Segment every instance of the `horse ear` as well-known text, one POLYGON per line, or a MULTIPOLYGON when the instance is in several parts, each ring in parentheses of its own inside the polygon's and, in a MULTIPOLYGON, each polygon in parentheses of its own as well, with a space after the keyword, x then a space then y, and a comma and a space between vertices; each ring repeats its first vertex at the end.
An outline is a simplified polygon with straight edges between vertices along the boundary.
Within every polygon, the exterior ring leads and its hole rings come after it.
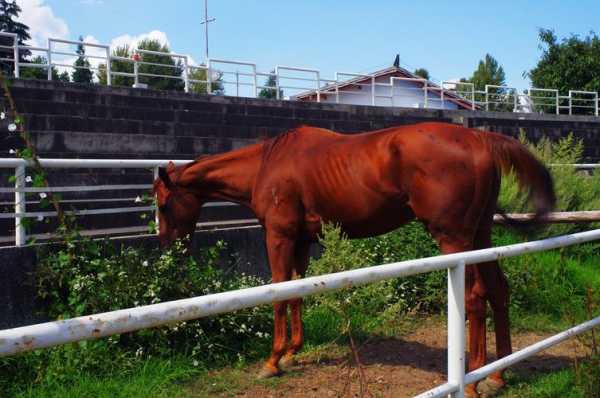
POLYGON ((174 186, 169 176, 168 172, 166 168, 161 167, 158 169, 158 173, 159 177, 167 188, 170 189, 174 186))

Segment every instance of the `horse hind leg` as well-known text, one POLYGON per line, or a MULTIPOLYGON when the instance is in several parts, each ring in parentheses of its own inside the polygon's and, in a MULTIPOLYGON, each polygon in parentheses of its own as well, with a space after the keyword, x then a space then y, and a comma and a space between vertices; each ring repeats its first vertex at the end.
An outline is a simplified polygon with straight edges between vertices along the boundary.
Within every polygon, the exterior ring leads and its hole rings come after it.
MULTIPOLYGON (((512 349, 510 333, 509 308, 509 288, 507 280, 497 261, 493 261, 480 264, 481 275, 486 291, 486 298, 491 305, 494 320, 496 343, 496 351, 498 359, 506 356, 512 354, 512 349)), ((496 393, 506 385, 503 376, 504 370, 491 374, 482 386, 488 393, 496 393)), ((477 235, 475 243, 477 249, 482 249, 491 247, 491 226, 480 230, 477 235)))

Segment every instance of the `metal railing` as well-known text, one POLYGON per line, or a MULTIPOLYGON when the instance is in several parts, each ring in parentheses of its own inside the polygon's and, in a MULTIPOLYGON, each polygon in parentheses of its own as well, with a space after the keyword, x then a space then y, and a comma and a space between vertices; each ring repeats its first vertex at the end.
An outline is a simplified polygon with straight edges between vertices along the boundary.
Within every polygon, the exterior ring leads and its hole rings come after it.
POLYGON ((248 97, 258 97, 261 90, 274 91, 274 97, 278 99, 304 100, 321 102, 348 103, 378 106, 401 106, 429 108, 457 108, 496 111, 594 115, 599 116, 598 92, 570 90, 567 95, 561 95, 558 90, 546 88, 531 88, 520 94, 514 87, 486 85, 484 90, 476 90, 471 82, 443 81, 439 84, 417 77, 379 76, 371 74, 336 72, 333 79, 325 79, 318 69, 292 66, 275 66, 272 72, 259 71, 256 63, 219 59, 208 59, 205 65, 192 65, 189 55, 134 49, 131 58, 113 55, 111 46, 93 43, 55 39, 50 38, 46 48, 18 44, 18 38, 15 34, 0 32, 0 37, 11 41, 12 45, 0 45, 4 52, 0 62, 12 63, 15 77, 20 77, 23 68, 46 69, 49 81, 54 67, 90 69, 106 76, 106 85, 113 85, 116 76, 130 78, 134 87, 147 87, 140 79, 160 78, 180 81, 185 92, 193 91, 211 94, 223 94, 248 97), (29 62, 20 56, 23 51, 42 53, 46 62, 41 64, 29 62), (74 65, 66 61, 80 56, 92 62, 90 67, 74 65), (67 48, 80 45, 93 50, 93 54, 79 54, 67 48), (144 72, 142 66, 154 66, 172 73, 154 73, 144 72), (113 65, 119 62, 131 65, 125 71, 114 70, 113 65), (145 56, 160 56, 165 62, 149 62, 145 56), (269 78, 275 81, 274 85, 266 85, 269 78), (223 89, 214 91, 215 84, 223 89), (104 65, 101 69, 98 62, 104 65))
POLYGON ((465 265, 487 262, 503 258, 569 246, 600 239, 600 229, 563 236, 518 244, 374 266, 291 281, 179 300, 62 320, 0 331, 0 357, 13 355, 24 352, 83 340, 92 339, 235 311, 245 308, 321 293, 352 286, 357 286, 389 279, 446 269, 448 273, 448 370, 446 383, 422 394, 417 397, 464 397, 465 385, 481 380, 487 376, 574 336, 590 330, 600 324, 599 316, 565 331, 484 366, 469 373, 465 373, 465 310, 464 301, 465 287, 465 265))
MULTIPOLYGON (((0 187, 0 194, 9 194, 14 193, 14 212, 6 212, 0 213, 0 219, 15 219, 15 225, 14 241, 16 246, 22 246, 26 244, 28 238, 26 228, 23 220, 27 218, 35 218, 39 219, 57 217, 56 211, 27 211, 27 203, 39 204, 39 201, 27 201, 27 194, 33 194, 44 195, 48 193, 118 191, 126 191, 149 192, 152 188, 152 182, 158 174, 158 168, 168 164, 170 160, 137 160, 115 159, 40 159, 41 166, 48 169, 104 169, 108 168, 123 169, 149 169, 148 184, 125 184, 42 187, 27 187, 27 167, 33 166, 31 162, 23 159, 0 159, 0 169, 5 168, 14 169, 15 182, 13 187, 0 187)), ((135 203, 134 199, 112 198, 106 199, 81 199, 81 203, 127 201, 129 206, 92 209, 71 210, 65 211, 66 214, 80 216, 151 212, 156 210, 154 205, 149 205, 142 203, 135 203)), ((205 223, 199 223, 198 227, 206 227, 222 225, 243 225, 257 220, 251 219, 233 220, 205 223)), ((123 232, 133 233, 147 231, 147 227, 122 227, 123 232)), ((210 202, 203 206, 210 207, 232 206, 234 203, 224 202, 210 202)), ((186 164, 191 160, 172 160, 177 165, 186 164)), ((51 235, 45 234, 39 234, 34 237, 46 237, 51 235)), ((119 228, 111 230, 119 233, 119 228)), ((61 203, 69 202, 61 199, 61 203)))

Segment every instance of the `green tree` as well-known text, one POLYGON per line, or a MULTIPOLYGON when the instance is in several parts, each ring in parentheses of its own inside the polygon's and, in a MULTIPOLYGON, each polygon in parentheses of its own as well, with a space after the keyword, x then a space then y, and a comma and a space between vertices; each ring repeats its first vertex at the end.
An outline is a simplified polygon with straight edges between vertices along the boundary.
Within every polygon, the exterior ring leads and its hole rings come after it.
MULTIPOLYGON (((20 74, 21 78, 32 79, 47 80, 47 67, 43 68, 37 67, 25 66, 21 66, 20 74)), ((57 81, 66 82, 70 81, 68 72, 64 71, 59 74, 55 67, 52 67, 52 80, 57 81)), ((47 59, 41 56, 37 56, 33 58, 27 63, 38 65, 47 65, 47 59)))
POLYGON ((430 75, 427 69, 423 68, 418 68, 412 73, 415 75, 428 80, 430 79, 430 75))
POLYGON ((540 47, 542 54, 536 66, 524 75, 530 78, 533 87, 558 89, 565 94, 570 90, 600 91, 600 38, 593 32, 582 39, 575 35, 559 40, 553 31, 549 29, 539 29, 540 47))
MULTIPOLYGON (((25 41, 30 39, 29 28, 27 25, 17 21, 21 9, 18 5, 15 0, 0 0, 0 32, 14 33, 18 35, 18 44, 23 45, 25 41)), ((14 66, 12 61, 0 61, 0 69, 6 74, 12 75, 14 66)), ((14 59, 14 53, 11 48, 0 48, 0 58, 14 59)), ((0 37, 0 46, 13 46, 13 42, 12 38, 4 37, 0 37)), ((19 54, 21 62, 32 53, 27 50, 21 50, 19 54)))
POLYGON ((81 35, 79 38, 80 44, 78 44, 76 52, 79 56, 74 63, 75 70, 72 73, 72 81, 76 83, 84 83, 88 84, 92 83, 93 79, 93 74, 90 69, 90 64, 88 60, 85 56, 85 49, 82 43, 84 38, 81 35))
MULTIPOLYGON (((176 61, 169 55, 150 54, 146 53, 140 53, 140 62, 138 72, 140 74, 139 83, 147 84, 149 88, 161 90, 184 90, 184 82, 181 78, 183 71, 183 67, 180 61, 176 61), (166 77, 145 76, 144 74, 166 76, 166 77)), ((158 40, 148 39, 144 39, 138 43, 137 48, 141 50, 147 50, 157 52, 169 53, 170 49, 167 45, 161 44, 158 40)), ((111 61, 111 71, 117 72, 134 73, 134 63, 129 61, 117 60, 111 61)), ((129 86, 133 85, 134 81, 133 77, 123 76, 112 76, 112 85, 118 85, 129 86)), ((135 51, 126 46, 116 48, 112 56, 127 58, 131 58, 135 51)), ((100 65, 98 75, 100 84, 106 84, 106 65, 100 65)))
MULTIPOLYGON (((272 89, 266 88, 262 88, 257 96, 260 98, 273 99, 277 99, 276 83, 276 79, 275 72, 276 71, 272 70, 266 81, 264 85, 266 87, 273 87, 272 89)), ((283 100, 283 90, 279 88, 279 98, 283 100)))
MULTIPOLYGON (((206 69, 194 68, 189 74, 188 79, 193 80, 202 81, 200 82, 190 82, 190 92, 201 94, 207 94, 207 84, 202 82, 207 81, 206 69)), ((211 83, 211 92, 214 94, 222 94, 224 90, 222 79, 222 74, 219 74, 216 78, 216 80, 213 76, 213 80, 211 83)))
MULTIPOLYGON (((111 70, 112 72, 133 74, 134 70, 134 66, 133 62, 115 59, 111 61, 111 70)), ((113 86, 125 86, 129 87, 133 85, 134 81, 133 77, 118 75, 112 75, 111 78, 113 86)), ((119 46, 114 49, 112 53, 112 57, 131 59, 132 51, 128 45, 119 46)), ((103 85, 107 85, 107 81, 106 64, 100 64, 98 68, 97 76, 100 84, 103 85)))
POLYGON ((484 59, 480 60, 477 68, 469 79, 461 79, 461 81, 473 83, 476 90, 484 90, 486 85, 497 85, 501 86, 505 84, 505 73, 502 67, 494 57, 489 54, 486 54, 484 59))

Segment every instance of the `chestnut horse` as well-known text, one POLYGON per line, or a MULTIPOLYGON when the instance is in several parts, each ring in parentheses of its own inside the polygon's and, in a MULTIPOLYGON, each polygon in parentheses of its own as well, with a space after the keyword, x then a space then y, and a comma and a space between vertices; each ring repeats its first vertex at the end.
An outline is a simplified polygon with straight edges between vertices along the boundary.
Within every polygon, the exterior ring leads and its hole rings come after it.
MULTIPOLYGON (((203 204, 210 201, 223 200, 239 203, 253 210, 266 232, 266 241, 273 282, 286 281, 305 274, 309 258, 309 245, 317 240, 324 221, 337 223, 350 238, 370 237, 391 231, 415 218, 422 221, 445 254, 490 247, 492 226, 502 173, 515 172, 522 187, 527 189, 537 211, 538 219, 553 208, 555 201, 552 180, 546 168, 517 140, 497 134, 444 123, 423 123, 352 135, 343 135, 325 129, 302 126, 263 142, 230 152, 200 158, 184 166, 161 169, 154 186, 159 212, 159 238, 162 245, 193 233, 203 204)), ((494 318, 498 358, 511 354, 508 311, 509 295, 507 282, 496 261, 468 266, 466 270, 466 310, 469 322, 469 370, 484 366, 486 359, 486 301, 490 303, 494 318)), ((303 345, 300 298, 274 304, 274 328, 272 353, 259 375, 266 378, 279 374, 281 368, 293 362, 293 356, 303 345), (287 307, 291 312, 291 340, 286 337, 287 307)), ((498 387, 505 384, 499 372, 489 377, 498 387)), ((469 396, 477 396, 474 385, 466 387, 469 396)))

